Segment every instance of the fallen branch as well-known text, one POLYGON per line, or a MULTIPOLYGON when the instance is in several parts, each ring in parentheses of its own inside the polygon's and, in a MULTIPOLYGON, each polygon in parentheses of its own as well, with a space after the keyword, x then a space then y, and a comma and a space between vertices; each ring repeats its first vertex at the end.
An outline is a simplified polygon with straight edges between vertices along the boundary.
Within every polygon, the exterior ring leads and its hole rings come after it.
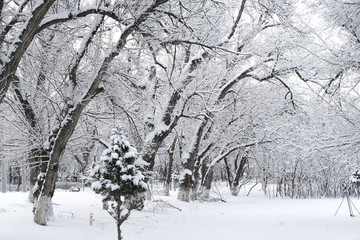
POLYGON ((248 196, 249 196, 252 190, 259 182, 256 182, 250 189, 247 195, 248 196))
POLYGON ((160 202, 165 204, 180 211, 181 211, 183 210, 179 208, 167 202, 166 202, 159 198, 159 199, 153 201, 156 202, 160 202))

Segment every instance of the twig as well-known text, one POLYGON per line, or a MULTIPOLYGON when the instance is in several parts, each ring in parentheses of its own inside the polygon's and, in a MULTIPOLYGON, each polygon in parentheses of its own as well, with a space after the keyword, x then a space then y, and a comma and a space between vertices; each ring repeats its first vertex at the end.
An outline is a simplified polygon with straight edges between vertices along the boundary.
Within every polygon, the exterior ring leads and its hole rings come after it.
POLYGON ((259 182, 256 182, 250 189, 247 195, 248 196, 249 196, 252 190, 259 182))
MULTIPOLYGON (((216 193, 220 196, 220 200, 225 203, 227 202, 223 199, 223 198, 216 184, 214 184, 215 188, 216 188, 217 192, 213 191, 216 193)), ((214 199, 216 199, 215 197, 214 199)))
POLYGON ((167 205, 180 211, 181 211, 183 210, 179 208, 167 202, 166 202, 159 198, 160 199, 155 200, 154 198, 154 202, 161 202, 166 204, 167 205))

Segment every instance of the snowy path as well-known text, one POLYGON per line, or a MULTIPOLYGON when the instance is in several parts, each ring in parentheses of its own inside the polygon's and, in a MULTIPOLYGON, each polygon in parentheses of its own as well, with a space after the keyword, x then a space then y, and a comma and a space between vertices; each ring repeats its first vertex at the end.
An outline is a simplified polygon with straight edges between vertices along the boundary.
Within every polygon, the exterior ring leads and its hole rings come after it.
MULTIPOLYGON (((324 240, 360 240, 360 216, 350 218, 346 203, 344 202, 336 218, 334 214, 340 204, 341 199, 294 200, 290 199, 267 199, 261 196, 251 197, 227 197, 227 203, 218 202, 214 203, 184 203, 176 201, 174 196, 160 198, 182 209, 182 212, 170 207, 161 207, 153 203, 147 203, 145 211, 139 212, 133 212, 132 217, 122 225, 124 240, 174 240, 195 239, 218 240, 240 239, 245 240, 324 240)), ((115 223, 107 213, 101 209, 101 199, 89 190, 84 192, 56 192, 54 199, 55 207, 55 220, 50 222, 47 227, 39 226, 32 222, 32 204, 26 201, 27 193, 0 193, 0 240, 18 240, 22 239, 35 240, 46 238, 53 240, 91 240, 116 239, 115 223), (95 221, 93 225, 89 226, 90 213, 94 214, 95 221)), ((360 207, 360 200, 353 199, 356 206, 360 207)))

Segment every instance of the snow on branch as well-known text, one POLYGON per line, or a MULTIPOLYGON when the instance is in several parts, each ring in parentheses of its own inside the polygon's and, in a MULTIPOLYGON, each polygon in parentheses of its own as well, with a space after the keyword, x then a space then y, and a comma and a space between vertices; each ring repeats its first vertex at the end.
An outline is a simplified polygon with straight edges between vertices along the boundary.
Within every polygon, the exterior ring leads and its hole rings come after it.
POLYGON ((25 0, 20 4, 16 13, 15 13, 13 18, 9 22, 2 30, 0 36, 0 43, 4 43, 3 42, 5 38, 5 37, 15 25, 19 20, 22 14, 21 14, 26 6, 28 4, 29 0, 25 0))
POLYGON ((76 56, 72 61, 69 67, 69 72, 68 91, 67 96, 70 100, 75 87, 77 83, 77 77, 76 75, 80 62, 85 54, 85 53, 93 38, 103 22, 104 16, 99 16, 96 20, 92 27, 82 42, 79 50, 76 56))
POLYGON ((103 7, 93 6, 81 10, 67 11, 62 12, 46 17, 40 24, 37 30, 37 32, 39 32, 46 28, 55 24, 56 24, 79 18, 85 17, 92 14, 98 14, 110 17, 116 21, 120 22, 124 22, 125 20, 120 16, 115 13, 112 8, 107 7, 103 7))
POLYGON ((196 45, 205 48, 213 50, 219 50, 237 55, 247 56, 251 56, 251 53, 244 53, 232 50, 226 48, 221 46, 222 44, 223 46, 223 42, 219 43, 221 44, 211 45, 198 41, 194 41, 186 39, 176 38, 178 39, 167 40, 165 41, 158 38, 155 39, 159 41, 163 44, 173 44, 171 45, 187 44, 196 45))
POLYGON ((244 144, 240 144, 233 147, 224 152, 213 160, 212 161, 209 169, 213 167, 224 158, 233 152, 239 149, 244 148, 250 147, 253 146, 260 144, 262 144, 271 142, 273 141, 267 140, 265 142, 264 138, 261 139, 250 143, 244 144))
MULTIPOLYGON (((247 0, 242 0, 237 16, 235 21, 228 36, 227 35, 227 40, 230 40, 234 34, 237 26, 239 23, 241 19, 243 12, 244 12, 245 4, 247 0)), ((224 44, 226 42, 225 40, 224 44)))
POLYGON ((233 77, 221 87, 219 94, 217 98, 217 101, 219 101, 223 99, 229 90, 230 89, 238 82, 243 79, 247 77, 250 77, 249 73, 255 69, 255 67, 259 65, 259 63, 255 62, 257 63, 250 63, 242 69, 233 77))
POLYGON ((36 30, 39 24, 42 20, 45 15, 54 2, 56 0, 49 0, 47 1, 40 1, 36 4, 32 13, 26 21, 23 26, 20 32, 13 42, 10 48, 6 57, 2 59, 3 61, 3 65, 0 74, 0 102, 2 101, 7 91, 22 57, 32 41, 35 34, 36 34, 36 30))

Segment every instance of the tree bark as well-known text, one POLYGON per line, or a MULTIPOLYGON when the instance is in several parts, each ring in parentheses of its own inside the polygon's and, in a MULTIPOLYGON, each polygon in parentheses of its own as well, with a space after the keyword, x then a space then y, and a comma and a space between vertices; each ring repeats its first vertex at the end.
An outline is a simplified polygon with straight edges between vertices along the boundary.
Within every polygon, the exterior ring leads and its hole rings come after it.
POLYGON ((196 131, 195 136, 195 137, 192 142, 191 148, 189 152, 190 153, 186 155, 186 159, 183 159, 183 167, 184 169, 182 175, 182 179, 180 179, 180 184, 178 194, 178 200, 189 202, 191 199, 194 200, 195 196, 193 192, 194 174, 195 162, 197 158, 198 153, 201 140, 203 133, 208 121, 208 119, 204 117, 201 121, 196 131))
POLYGON ((190 202, 191 198, 191 197, 192 191, 191 193, 192 187, 191 189, 192 183, 192 175, 190 174, 185 174, 185 175, 181 182, 179 187, 177 199, 181 201, 190 202))
POLYGON ((210 192, 213 179, 213 169, 211 169, 204 182, 203 187, 202 195, 202 199, 208 199, 210 196, 210 192))
POLYGON ((43 173, 44 175, 46 171, 49 158, 49 153, 43 149, 34 149, 32 150, 31 150, 28 162, 30 170, 30 183, 29 200, 30 202, 35 203, 35 199, 38 198, 40 193, 42 184, 42 180, 39 179, 39 174, 43 173))
POLYGON ((121 231, 121 223, 117 222, 116 226, 117 224, 117 236, 118 240, 122 240, 121 231))
MULTIPOLYGON (((247 155, 245 152, 241 159, 239 165, 236 170, 234 179, 232 183, 230 191, 233 196, 237 196, 239 192, 240 188, 239 187, 240 183, 240 179, 243 178, 244 175, 245 165, 246 164, 248 160, 247 155)), ((235 161, 237 161, 236 159, 235 161)))
POLYGON ((168 168, 166 174, 165 184, 165 188, 164 192, 165 196, 169 196, 170 192, 172 176, 172 171, 174 159, 174 152, 177 140, 177 136, 175 136, 173 141, 171 145, 167 151, 168 153, 169 159, 168 168))
POLYGON ((35 222, 40 225, 44 225, 45 226, 50 218, 53 217, 52 197, 53 196, 51 196, 44 195, 38 199, 35 199, 35 209, 34 222, 35 222))
MULTIPOLYGON (((7 176, 6 178, 7 174, 6 168, 7 166, 5 165, 7 165, 5 160, 4 159, 0 159, 2 160, 1 163, 1 177, 2 193, 6 193, 7 189, 7 176)), ((2 158, 1 154, 0 157, 1 158, 2 158)))

